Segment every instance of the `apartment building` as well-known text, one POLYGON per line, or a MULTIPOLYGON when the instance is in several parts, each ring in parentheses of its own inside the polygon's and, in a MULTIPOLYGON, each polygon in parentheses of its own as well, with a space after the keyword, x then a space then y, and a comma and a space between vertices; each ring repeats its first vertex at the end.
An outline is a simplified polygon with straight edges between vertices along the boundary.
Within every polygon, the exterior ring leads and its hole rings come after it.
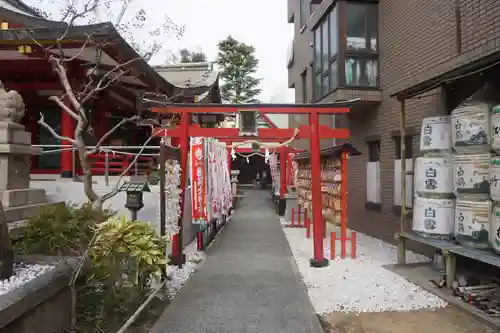
MULTIPOLYGON (((335 116, 334 125, 350 129, 351 135, 349 140, 363 155, 349 160, 349 207, 349 226, 359 231, 390 241, 400 226, 401 204, 401 121, 401 100, 405 100, 406 114, 405 130, 406 160, 410 172, 413 160, 418 154, 419 138, 422 119, 429 116, 447 114, 486 82, 498 86, 500 54, 500 8, 497 0, 424 0, 420 1, 372 0, 288 0, 288 22, 294 25, 294 39, 287 65, 288 69, 289 87, 294 88, 296 103, 323 103, 356 99, 348 116, 335 116)), ((412 190, 409 186, 407 196, 407 205, 411 219, 412 190)), ((290 115, 291 127, 308 120, 290 115)), ((412 183, 411 171, 406 182, 412 183)))

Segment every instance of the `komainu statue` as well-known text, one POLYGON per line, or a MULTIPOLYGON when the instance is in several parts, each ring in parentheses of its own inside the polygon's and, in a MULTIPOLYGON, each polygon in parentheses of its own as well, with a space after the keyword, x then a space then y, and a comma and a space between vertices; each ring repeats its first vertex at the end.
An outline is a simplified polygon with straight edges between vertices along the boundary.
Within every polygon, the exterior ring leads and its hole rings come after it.
POLYGON ((6 90, 2 82, 0 80, 0 122, 7 122, 20 123, 25 113, 25 105, 22 96, 18 92, 14 90, 6 91, 6 90))

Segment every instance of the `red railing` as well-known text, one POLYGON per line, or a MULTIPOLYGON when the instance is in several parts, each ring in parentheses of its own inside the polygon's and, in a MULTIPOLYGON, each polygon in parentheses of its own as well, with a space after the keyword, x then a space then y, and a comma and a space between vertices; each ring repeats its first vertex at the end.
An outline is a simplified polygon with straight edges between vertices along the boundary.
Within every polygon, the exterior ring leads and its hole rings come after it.
MULTIPOLYGON (((90 168, 93 175, 105 175, 106 173, 109 175, 118 175, 124 172, 136 157, 132 154, 125 155, 121 154, 97 153, 99 154, 89 154, 90 168)), ((149 156, 140 156, 134 166, 133 166, 128 170, 127 175, 148 175, 154 168, 153 158, 149 156)))

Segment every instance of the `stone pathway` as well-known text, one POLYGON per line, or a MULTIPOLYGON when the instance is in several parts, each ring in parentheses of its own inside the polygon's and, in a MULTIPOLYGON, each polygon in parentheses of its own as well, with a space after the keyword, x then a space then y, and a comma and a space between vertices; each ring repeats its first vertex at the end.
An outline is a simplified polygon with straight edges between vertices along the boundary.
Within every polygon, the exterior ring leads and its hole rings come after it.
POLYGON ((242 202, 232 219, 213 244, 204 263, 180 291, 152 329, 151 333, 286 333, 319 333, 323 331, 307 295, 286 238, 275 215, 275 211, 267 191, 248 189, 242 202))

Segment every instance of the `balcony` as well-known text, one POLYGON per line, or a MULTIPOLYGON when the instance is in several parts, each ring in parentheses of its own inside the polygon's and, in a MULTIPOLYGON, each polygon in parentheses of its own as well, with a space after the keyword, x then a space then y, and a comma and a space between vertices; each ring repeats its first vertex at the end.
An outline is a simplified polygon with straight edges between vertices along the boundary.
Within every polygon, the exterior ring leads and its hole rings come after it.
POLYGON ((379 88, 378 39, 378 15, 377 4, 364 2, 364 3, 357 2, 343 1, 336 4, 330 12, 325 14, 319 21, 315 28, 314 33, 314 100, 318 102, 329 102, 354 99, 359 99, 358 104, 367 105, 375 105, 381 102, 382 96, 379 88))

